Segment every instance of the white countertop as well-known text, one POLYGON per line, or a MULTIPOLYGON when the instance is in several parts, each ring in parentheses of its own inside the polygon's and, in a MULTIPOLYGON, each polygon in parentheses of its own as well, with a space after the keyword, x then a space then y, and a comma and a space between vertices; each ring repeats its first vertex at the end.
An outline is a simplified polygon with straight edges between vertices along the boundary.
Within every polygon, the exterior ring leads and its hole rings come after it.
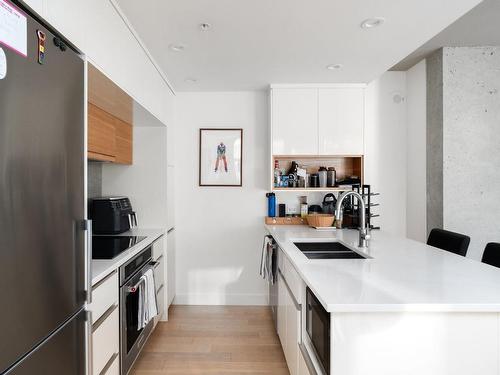
POLYGON ((121 253, 116 257, 112 259, 100 260, 92 260, 92 285, 94 285, 125 263, 160 237, 165 234, 165 229, 145 229, 135 228, 131 230, 117 235, 118 236, 143 236, 147 237, 126 251, 121 253))
POLYGON ((329 312, 393 312, 416 311, 451 312, 500 312, 500 269, 411 240, 390 235, 382 231, 371 231, 372 239, 369 244, 369 248, 364 250, 357 248, 358 230, 339 230, 331 232, 320 232, 305 226, 265 226, 287 256, 303 279, 329 312), (357 251, 369 255, 372 259, 332 259, 328 260, 308 259, 292 242, 299 242, 332 240, 336 239, 357 251))

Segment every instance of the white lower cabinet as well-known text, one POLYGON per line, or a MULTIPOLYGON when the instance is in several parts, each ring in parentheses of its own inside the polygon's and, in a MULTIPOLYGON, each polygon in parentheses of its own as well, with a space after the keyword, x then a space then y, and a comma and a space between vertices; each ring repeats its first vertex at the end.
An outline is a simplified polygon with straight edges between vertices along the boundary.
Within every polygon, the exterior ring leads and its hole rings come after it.
POLYGON ((167 274, 166 297, 166 308, 168 308, 172 303, 175 297, 176 284, 175 267, 175 257, 176 252, 175 239, 175 229, 171 228, 167 233, 167 254, 166 269, 167 274))
POLYGON ((108 275, 92 287, 92 302, 89 306, 89 309, 92 313, 92 361, 93 375, 119 375, 119 369, 119 296, 118 275, 117 271, 113 271, 108 275), (114 370, 118 365, 118 371, 114 370))
POLYGON ((96 321, 93 326, 92 343, 92 352, 93 356, 92 360, 93 364, 93 375, 100 375, 102 372, 113 357, 119 355, 119 310, 117 304, 112 311, 102 316, 100 320, 96 321))
POLYGON ((298 362, 298 375, 310 375, 310 373, 306 363, 306 361, 302 352, 299 349, 298 362))
POLYGON ((286 337, 287 341, 285 355, 289 369, 291 375, 297 375, 298 373, 299 337, 299 333, 300 331, 298 326, 300 323, 300 309, 297 309, 290 293, 287 293, 287 307, 286 305, 287 322, 286 327, 287 331, 287 335, 286 337))
POLYGON ((287 285, 283 276, 280 272, 278 280, 278 334, 280 339, 287 364, 291 375, 299 375, 299 358, 300 352, 299 348, 300 338, 301 311, 300 306, 297 306, 295 299, 287 285))
POLYGON ((116 356, 109 366, 103 374, 104 375, 120 375, 120 365, 119 356, 116 356))
POLYGON ((280 272, 278 279, 278 309, 277 318, 278 322, 277 327, 278 335, 282 345, 284 353, 286 351, 287 337, 286 323, 287 317, 286 309, 287 297, 287 292, 283 277, 280 272))

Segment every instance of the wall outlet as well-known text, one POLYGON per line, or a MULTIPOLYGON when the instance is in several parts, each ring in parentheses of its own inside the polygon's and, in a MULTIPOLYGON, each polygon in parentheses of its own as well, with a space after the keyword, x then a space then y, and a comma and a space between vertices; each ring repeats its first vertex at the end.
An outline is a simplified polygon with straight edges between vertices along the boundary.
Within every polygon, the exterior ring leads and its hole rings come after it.
POLYGON ((286 208, 286 214, 289 215, 297 215, 299 212, 299 207, 292 205, 288 204, 286 208))

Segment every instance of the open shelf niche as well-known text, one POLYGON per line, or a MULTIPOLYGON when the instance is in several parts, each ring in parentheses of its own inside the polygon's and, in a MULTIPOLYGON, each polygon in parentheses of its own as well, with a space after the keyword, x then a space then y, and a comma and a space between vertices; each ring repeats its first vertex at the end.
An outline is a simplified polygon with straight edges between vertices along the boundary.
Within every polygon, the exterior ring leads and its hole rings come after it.
POLYGON ((336 177, 337 181, 344 178, 354 176, 360 177, 362 184, 364 180, 363 175, 363 156, 359 155, 340 155, 327 156, 323 155, 305 156, 273 155, 271 169, 271 191, 278 191, 305 192, 330 192, 351 190, 351 186, 341 187, 330 187, 314 188, 310 187, 304 188, 298 188, 274 187, 274 165, 276 160, 280 163, 278 168, 288 170, 293 160, 300 166, 306 169, 308 174, 316 174, 321 166, 327 167, 334 167, 336 171, 336 177))

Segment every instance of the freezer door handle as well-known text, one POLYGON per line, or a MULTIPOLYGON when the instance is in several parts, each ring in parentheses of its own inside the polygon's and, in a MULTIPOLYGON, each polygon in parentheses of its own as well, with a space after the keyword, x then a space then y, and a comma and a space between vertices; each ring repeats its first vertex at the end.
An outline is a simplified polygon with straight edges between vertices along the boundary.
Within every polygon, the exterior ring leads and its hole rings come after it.
POLYGON ((85 288, 86 300, 87 304, 92 303, 92 271, 91 267, 92 253, 92 220, 85 220, 85 228, 87 236, 87 247, 85 251, 85 288))

